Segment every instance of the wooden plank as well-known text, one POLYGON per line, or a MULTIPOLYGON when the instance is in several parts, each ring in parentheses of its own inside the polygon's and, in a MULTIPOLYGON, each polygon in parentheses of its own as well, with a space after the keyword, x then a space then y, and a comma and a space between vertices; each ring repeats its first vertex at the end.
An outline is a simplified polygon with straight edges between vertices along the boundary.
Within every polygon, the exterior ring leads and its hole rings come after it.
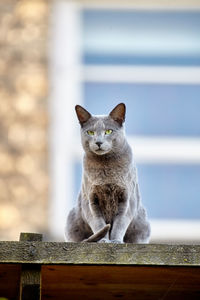
POLYGON ((139 245, 129 244, 110 244, 88 243, 67 243, 45 242, 27 242, 0 242, 0 263, 19 263, 42 264, 91 264, 126 265, 150 265, 187 266, 200 266, 200 245, 169 245, 149 244, 147 245, 143 244, 139 245))
MULTIPOLYGON (((112 266, 62 265, 44 265, 42 268, 42 299, 52 299, 56 300, 63 299, 116 299, 116 298, 131 299, 200 299, 200 268, 196 267, 167 267, 163 266, 159 267, 145 266, 112 266)), ((18 299, 17 295, 18 291, 17 286, 19 282, 20 272, 20 265, 14 265, 4 264, 0 266, 0 297, 5 297, 11 300, 18 299)))
POLYGON ((100 299, 115 299, 119 298, 128 299, 137 299, 148 300, 163 299, 167 300, 178 299, 185 300, 200 299, 200 268, 190 267, 176 267, 128 266, 97 266, 53 265, 44 265, 42 268, 42 300, 52 299, 56 300, 69 299, 85 299, 89 300, 100 299))
POLYGON ((19 287, 20 279, 21 267, 18 263, 18 265, 10 264, 0 264, 0 299, 3 298, 10 299, 8 300, 13 300, 18 299, 19 295, 19 287))
POLYGON ((39 265, 30 265, 24 264, 26 265, 22 265, 22 270, 20 284, 20 300, 40 300, 41 298, 41 266, 39 265))
POLYGON ((42 241, 43 237, 42 234, 34 233, 22 233, 24 232, 20 233, 20 242, 24 241, 28 242, 29 240, 29 242, 34 241, 42 241))
MULTIPOLYGON (((40 300, 41 298, 41 267, 40 265, 32 264, 23 264, 22 267, 20 282, 20 300, 40 300)), ((29 243, 32 241, 42 241, 42 235, 38 234, 21 233, 20 238, 20 242, 24 241, 28 241, 29 243)), ((31 251, 33 255, 34 253, 34 248, 30 248, 32 249, 31 251)))

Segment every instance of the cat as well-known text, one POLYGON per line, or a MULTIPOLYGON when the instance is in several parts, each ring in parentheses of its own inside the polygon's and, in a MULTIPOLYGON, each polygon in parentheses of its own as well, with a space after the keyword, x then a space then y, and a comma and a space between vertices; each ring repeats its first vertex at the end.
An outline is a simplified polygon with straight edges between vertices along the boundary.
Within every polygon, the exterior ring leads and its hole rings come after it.
POLYGON ((122 243, 148 243, 150 236, 150 225, 147 219, 146 211, 141 202, 136 169, 135 165, 133 161, 132 151, 125 136, 124 126, 126 109, 125 104, 120 103, 106 116, 100 116, 92 115, 85 109, 79 105, 76 105, 75 109, 81 128, 81 140, 84 151, 82 185, 78 200, 77 206, 71 210, 67 218, 67 222, 65 232, 67 242, 99 242, 122 243))

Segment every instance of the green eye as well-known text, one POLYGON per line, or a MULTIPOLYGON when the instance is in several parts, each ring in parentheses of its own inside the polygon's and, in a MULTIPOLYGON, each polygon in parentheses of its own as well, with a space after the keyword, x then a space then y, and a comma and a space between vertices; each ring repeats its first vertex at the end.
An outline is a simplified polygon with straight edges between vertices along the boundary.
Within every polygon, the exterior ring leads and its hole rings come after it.
POLYGON ((110 129, 106 130, 105 133, 107 135, 109 135, 114 131, 110 129))
POLYGON ((95 132, 93 131, 87 131, 87 134, 91 136, 94 136, 95 132))

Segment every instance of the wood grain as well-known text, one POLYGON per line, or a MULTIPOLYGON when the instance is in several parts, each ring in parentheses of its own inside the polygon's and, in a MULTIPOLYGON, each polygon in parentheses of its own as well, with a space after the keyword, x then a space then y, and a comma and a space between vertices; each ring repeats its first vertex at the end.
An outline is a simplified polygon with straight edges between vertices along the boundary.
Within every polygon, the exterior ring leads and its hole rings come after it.
POLYGON ((0 242, 0 263, 22 263, 45 264, 100 264, 125 265, 149 265, 184 266, 200 266, 200 245, 175 245, 143 244, 139 245, 129 244, 110 244, 88 243, 67 243, 45 242, 0 242))
POLYGON ((115 299, 119 298, 126 299, 141 299, 145 300, 166 299, 164 300, 179 299, 200 299, 200 269, 194 267, 190 268, 184 267, 174 267, 120 266, 69 266, 63 265, 57 266, 42 266, 42 299, 53 299, 57 300, 66 299, 95 299, 99 300, 106 299, 115 299))
POLYGON ((20 281, 21 265, 5 264, 0 264, 0 298, 2 297, 10 299, 8 300, 13 300, 18 299, 19 295, 19 285, 20 281))

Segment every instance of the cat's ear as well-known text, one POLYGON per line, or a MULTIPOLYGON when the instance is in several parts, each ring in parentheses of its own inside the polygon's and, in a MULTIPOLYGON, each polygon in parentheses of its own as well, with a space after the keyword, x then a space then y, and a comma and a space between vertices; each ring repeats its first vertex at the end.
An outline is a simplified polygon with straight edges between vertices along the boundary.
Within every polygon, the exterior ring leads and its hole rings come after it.
POLYGON ((124 103, 121 103, 117 105, 110 113, 111 114, 109 114, 112 119, 119 123, 120 126, 122 126, 122 125, 125 120, 126 107, 124 103))
POLYGON ((85 123, 91 118, 91 114, 85 109, 79 105, 76 105, 75 108, 77 116, 81 126, 82 127, 84 123, 85 123))

